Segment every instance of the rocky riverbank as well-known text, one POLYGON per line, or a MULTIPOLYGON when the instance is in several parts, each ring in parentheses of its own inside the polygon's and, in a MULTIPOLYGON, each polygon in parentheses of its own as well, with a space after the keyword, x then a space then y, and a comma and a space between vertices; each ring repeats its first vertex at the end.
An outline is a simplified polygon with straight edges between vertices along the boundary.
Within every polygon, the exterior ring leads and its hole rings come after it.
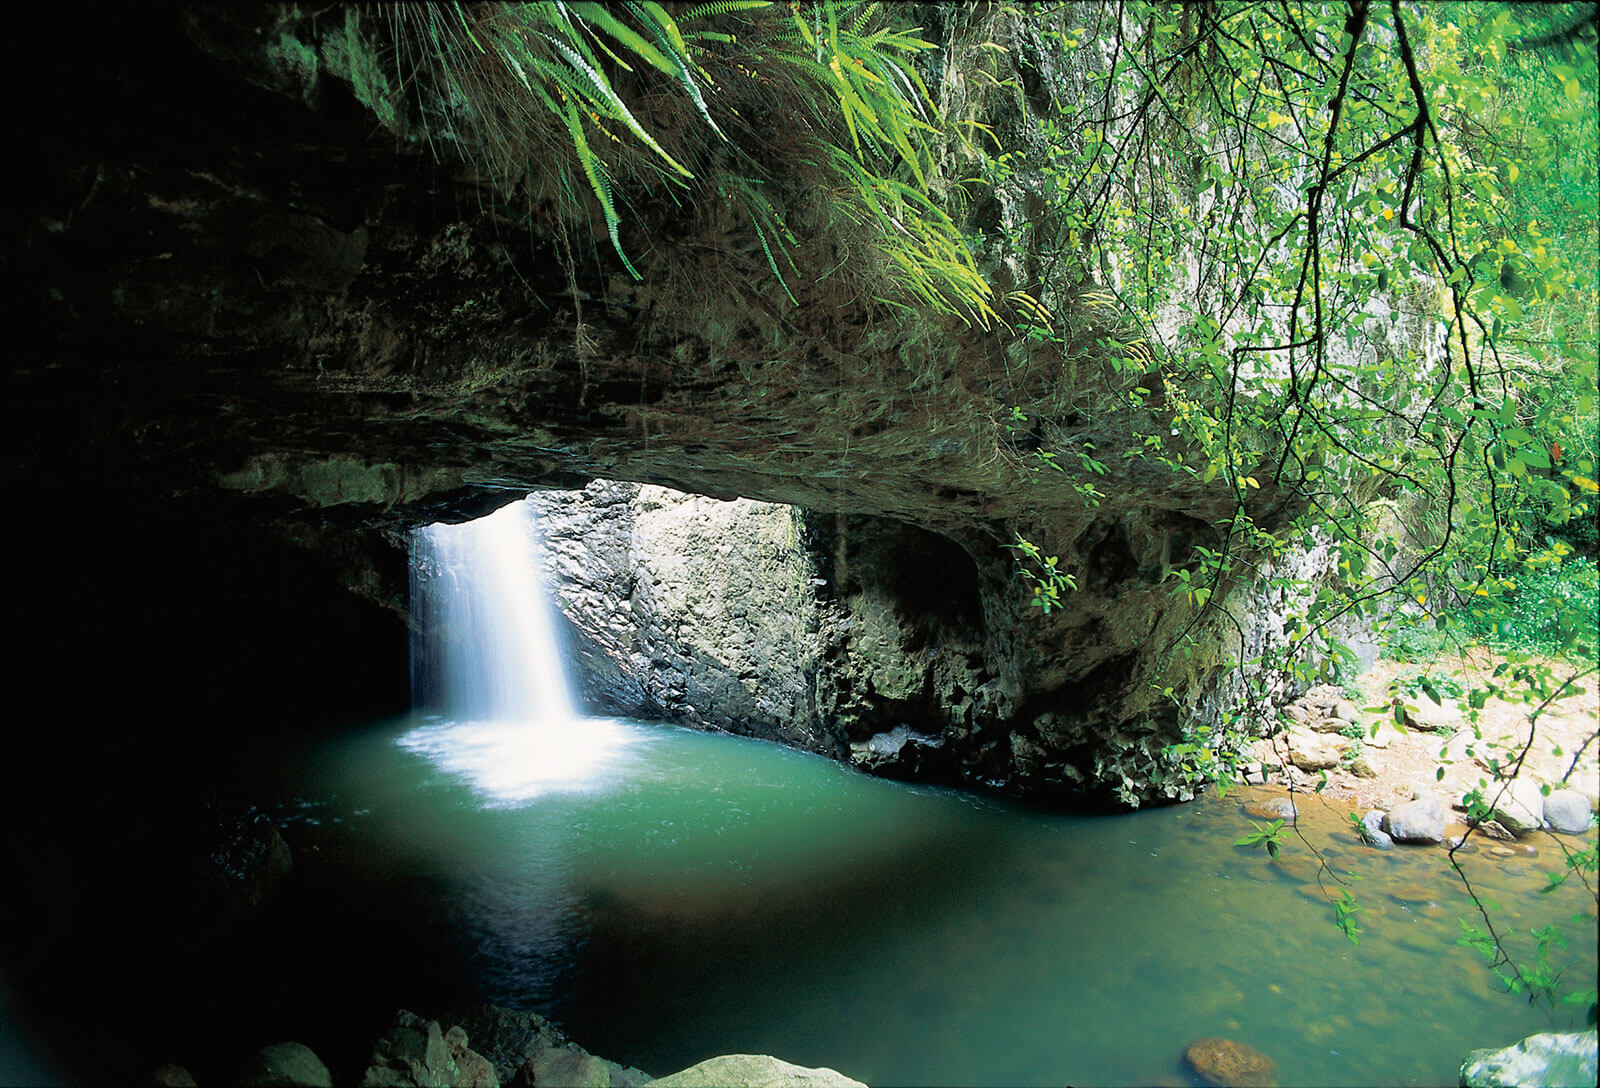
MULTIPOLYGON (((1251 781, 1319 795, 1371 817, 1373 826, 1383 832, 1398 822, 1406 842, 1455 843, 1467 832, 1464 798, 1479 790, 1496 817, 1476 827, 1482 837, 1507 841, 1541 830, 1573 835, 1589 829, 1600 794, 1600 746, 1592 742, 1600 725, 1600 699, 1591 686, 1534 714, 1538 704, 1493 698, 1476 711, 1460 693, 1494 679, 1495 669, 1508 667, 1503 658, 1479 650, 1421 665, 1381 661, 1347 688, 1315 687, 1284 709, 1285 729, 1256 743, 1249 752, 1251 781), (1441 697, 1437 703, 1426 694, 1424 681, 1441 697)), ((1560 663, 1549 662, 1556 675, 1562 675, 1560 663)))
MULTIPOLYGON (((406 1010, 397 1011, 392 1026, 376 1041, 358 1083, 364 1088, 501 1088, 641 1088, 648 1083, 666 1088, 706 1088, 713 1085, 748 1085, 757 1088, 866 1088, 859 1082, 830 1069, 800 1067, 767 1055, 723 1055, 658 1079, 640 1070, 590 1054, 542 1016, 496 1006, 478 1006, 427 1019, 406 1010)), ((312 1048, 293 1040, 265 1045, 248 1062, 239 1083, 242 1088, 330 1088, 339 1081, 312 1048)), ((145 1083, 172 1088, 197 1085, 196 1079, 184 1065, 164 1064, 151 1072, 145 1083)))

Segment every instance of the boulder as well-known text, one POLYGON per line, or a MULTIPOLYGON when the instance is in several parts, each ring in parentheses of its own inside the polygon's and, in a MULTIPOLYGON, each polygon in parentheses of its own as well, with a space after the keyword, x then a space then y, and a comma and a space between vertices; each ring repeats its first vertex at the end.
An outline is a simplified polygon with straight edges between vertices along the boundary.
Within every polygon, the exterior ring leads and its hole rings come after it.
POLYGON ((868 1088, 864 1084, 831 1069, 800 1067, 771 1056, 737 1054, 715 1057, 653 1082, 653 1088, 724 1088, 731 1085, 738 1085, 744 1088, 868 1088))
POLYGON ((550 1085, 565 1088, 612 1088, 613 1083, 608 1063, 574 1046, 565 1046, 541 1051, 523 1063, 510 1082, 511 1088, 545 1088, 550 1085))
POLYGON ((1318 733, 1340 733, 1348 727, 1351 723, 1337 717, 1329 716, 1312 716, 1302 723, 1302 727, 1318 733))
POLYGON ((1222 1088, 1269 1088, 1276 1083, 1277 1070, 1274 1062, 1264 1054, 1245 1044, 1219 1037, 1207 1037, 1193 1043, 1185 1050, 1185 1059, 1198 1075, 1208 1083, 1222 1088))
POLYGON ((468 1047, 468 1036, 462 1027, 458 1025, 450 1028, 444 1035, 445 1044, 458 1070, 454 1084, 460 1088, 499 1088, 499 1078, 492 1064, 487 1058, 468 1047))
POLYGON ((540 1015, 498 1006, 488 1005, 453 1011, 440 1018, 442 1022, 461 1028, 473 1044, 473 1049, 492 1063, 500 1083, 510 1083, 517 1071, 528 1059, 545 1050, 565 1045, 568 1040, 560 1029, 540 1015))
POLYGON ((1552 830, 1567 834, 1581 834, 1589 828, 1591 811, 1588 799, 1579 791, 1568 789, 1556 789, 1544 798, 1542 812, 1544 821, 1552 830))
POLYGON ((1446 699, 1439 705, 1424 696, 1415 705, 1407 704, 1405 712, 1407 724, 1410 728, 1430 732, 1453 732, 1464 727, 1467 723, 1459 703, 1453 699, 1446 699))
POLYGON ((1360 723, 1360 711, 1355 703, 1347 699, 1341 699, 1333 708, 1332 717, 1344 725, 1360 723))
POLYGON ((1486 796, 1493 805, 1496 820, 1513 833, 1520 836, 1539 830, 1543 826, 1544 796, 1539 784, 1531 778, 1518 778, 1513 780, 1502 789, 1498 784, 1486 791, 1486 796))
POLYGON ((197 1083, 193 1075, 187 1068, 167 1062, 153 1070, 144 1082, 152 1088, 197 1088, 197 1083))
POLYGON ((1465 1088, 1592 1088, 1600 1071, 1600 1046, 1595 1029, 1578 1033, 1545 1033, 1533 1035, 1502 1049, 1482 1049, 1473 1051, 1461 1068, 1460 1084, 1465 1088))
POLYGON ((327 1067, 310 1048, 300 1043, 291 1041, 272 1044, 261 1048, 246 1068, 240 1079, 240 1088, 332 1088, 332 1077, 327 1067))
POLYGON ((446 1037, 437 1021, 424 1019, 402 1009, 396 1016, 395 1023, 377 1043, 361 1082, 362 1088, 498 1088, 499 1081, 492 1065, 482 1056, 467 1048, 467 1034, 457 1026, 446 1037))
POLYGON ((1357 777, 1367 779, 1376 779, 1381 772, 1382 764, 1372 752, 1364 751, 1350 763, 1350 771, 1357 777))
POLYGON ((1395 842, 1408 843, 1440 843, 1443 839, 1445 827, 1445 815, 1444 806, 1437 796, 1431 793, 1424 792, 1412 800, 1395 806, 1383 818, 1381 827, 1395 842))
POLYGON ((1291 762, 1302 770, 1311 771, 1330 769, 1338 765, 1346 745, 1338 735, 1322 734, 1300 729, 1290 730, 1287 738, 1291 762))
POLYGON ((1360 836, 1367 844, 1379 849, 1391 849, 1394 845, 1394 840, 1382 827, 1386 814, 1381 810, 1370 810, 1361 817, 1360 836))

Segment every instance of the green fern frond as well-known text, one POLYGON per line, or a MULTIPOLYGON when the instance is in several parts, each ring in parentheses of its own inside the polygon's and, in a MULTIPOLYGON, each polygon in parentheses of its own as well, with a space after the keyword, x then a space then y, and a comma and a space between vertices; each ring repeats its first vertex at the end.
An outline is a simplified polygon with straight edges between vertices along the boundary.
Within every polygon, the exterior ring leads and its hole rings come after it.
POLYGON ((670 59, 670 66, 660 69, 678 80, 694 104, 700 116, 711 129, 725 140, 726 136, 714 120, 694 75, 696 67, 688 54, 688 47, 677 26, 668 14, 656 3, 636 3, 629 1, 628 8, 652 34, 665 57, 670 59))
POLYGON ((680 24, 685 24, 704 18, 712 18, 735 13, 760 9, 772 6, 772 0, 714 0, 691 7, 679 20, 680 24))
POLYGON ((548 34, 541 35, 562 54, 574 70, 586 78, 589 102, 609 107, 609 114, 626 125, 635 137, 660 156, 667 164, 684 177, 693 177, 692 173, 664 150, 642 126, 612 88, 608 80, 564 42, 548 34))

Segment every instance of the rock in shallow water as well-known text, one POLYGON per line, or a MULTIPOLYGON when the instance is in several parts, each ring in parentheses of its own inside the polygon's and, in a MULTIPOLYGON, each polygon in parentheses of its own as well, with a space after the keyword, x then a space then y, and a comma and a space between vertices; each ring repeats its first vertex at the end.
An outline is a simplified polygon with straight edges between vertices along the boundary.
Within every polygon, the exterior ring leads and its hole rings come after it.
POLYGON ((1250 802, 1245 805, 1245 813, 1253 819, 1278 820, 1291 820, 1295 818, 1297 810, 1292 799, 1287 797, 1275 797, 1250 802))
POLYGON ((1473 1051, 1461 1068, 1460 1084, 1465 1088, 1591 1088, 1600 1073, 1600 1045, 1595 1029, 1580 1033, 1547 1033, 1532 1035, 1511 1046, 1497 1050, 1487 1049, 1473 1051))
POLYGON ((1220 1088, 1269 1088, 1276 1083, 1277 1070, 1274 1062, 1264 1054, 1245 1044, 1219 1037, 1207 1037, 1193 1043, 1185 1050, 1185 1060, 1207 1082, 1220 1088))
POLYGON ((1512 780, 1503 790, 1497 785, 1486 793, 1493 806, 1496 820, 1519 837, 1540 829, 1543 824, 1545 797, 1538 783, 1525 777, 1512 780))
POLYGON ((1581 834, 1589 828, 1591 810, 1588 799, 1578 791, 1567 789, 1557 789, 1544 798, 1543 817, 1552 830, 1567 834, 1581 834))
POLYGON ((1395 842, 1410 843, 1442 843, 1445 828, 1444 807, 1438 797, 1429 793, 1424 793, 1411 801, 1395 806, 1383 819, 1382 828, 1395 842))
POLYGON ((1361 818, 1359 834, 1365 843, 1379 849, 1391 849, 1394 845, 1394 840, 1382 827, 1387 815, 1383 811, 1374 809, 1366 812, 1361 818))

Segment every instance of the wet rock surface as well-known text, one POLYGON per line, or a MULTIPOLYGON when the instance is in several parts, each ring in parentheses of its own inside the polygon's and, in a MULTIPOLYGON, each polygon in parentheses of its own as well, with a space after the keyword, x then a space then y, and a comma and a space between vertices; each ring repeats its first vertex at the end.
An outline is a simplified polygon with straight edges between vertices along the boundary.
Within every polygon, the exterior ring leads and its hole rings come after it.
POLYGON ((1220 1037, 1208 1037, 1192 1043, 1185 1051, 1185 1060, 1196 1073, 1209 1084, 1224 1088, 1269 1088, 1277 1083, 1277 1066, 1269 1057, 1247 1044, 1220 1037))

